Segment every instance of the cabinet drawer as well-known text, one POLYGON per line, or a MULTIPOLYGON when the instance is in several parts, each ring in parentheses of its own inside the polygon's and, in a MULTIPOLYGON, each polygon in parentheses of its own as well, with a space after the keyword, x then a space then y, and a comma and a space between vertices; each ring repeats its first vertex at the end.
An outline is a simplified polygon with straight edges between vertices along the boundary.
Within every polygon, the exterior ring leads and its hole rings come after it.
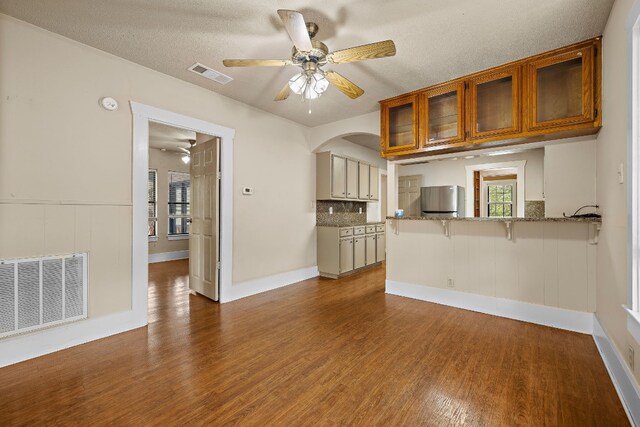
POLYGON ((375 233, 376 231, 376 226, 374 225, 368 225, 370 226, 366 226, 366 233, 368 234, 375 233))
POLYGON ((381 233, 379 232, 384 232, 385 230, 385 225, 383 224, 378 224, 380 225, 376 225, 376 232, 381 233))
POLYGON ((365 226, 359 226, 353 228, 353 234, 354 236, 361 235, 365 234, 365 226))
POLYGON ((340 231, 340 237, 345 237, 354 235, 353 234, 353 227, 350 227, 346 228, 341 228, 340 231))

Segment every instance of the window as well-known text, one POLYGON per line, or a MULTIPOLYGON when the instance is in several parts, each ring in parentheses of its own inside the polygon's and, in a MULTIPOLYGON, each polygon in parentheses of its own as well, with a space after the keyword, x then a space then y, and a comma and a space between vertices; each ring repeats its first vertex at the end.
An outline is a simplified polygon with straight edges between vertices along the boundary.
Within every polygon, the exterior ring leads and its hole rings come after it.
POLYGON ((168 212, 168 236, 183 235, 189 234, 189 221, 190 209, 189 205, 190 199, 190 177, 188 173, 169 171, 169 177, 168 212))
POLYGON ((149 168, 148 173, 148 215, 149 219, 148 226, 148 237, 157 237, 157 171, 149 168))
POLYGON ((513 216, 513 202, 514 184, 487 184, 487 217, 509 217, 513 216))

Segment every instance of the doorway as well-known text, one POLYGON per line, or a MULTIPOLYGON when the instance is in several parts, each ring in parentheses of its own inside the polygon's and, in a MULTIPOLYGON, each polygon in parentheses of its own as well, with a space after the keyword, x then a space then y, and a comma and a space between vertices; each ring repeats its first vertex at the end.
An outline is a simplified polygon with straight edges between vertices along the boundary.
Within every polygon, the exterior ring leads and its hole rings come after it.
POLYGON ((218 136, 220 170, 219 249, 220 268, 219 273, 219 302, 230 301, 232 278, 232 219, 233 207, 232 196, 233 138, 236 130, 212 123, 164 110, 134 102, 130 102, 133 115, 133 198, 132 220, 133 224, 132 273, 132 309, 137 325, 147 325, 148 287, 148 234, 149 224, 148 201, 149 139, 149 122, 155 122, 208 135, 218 136))

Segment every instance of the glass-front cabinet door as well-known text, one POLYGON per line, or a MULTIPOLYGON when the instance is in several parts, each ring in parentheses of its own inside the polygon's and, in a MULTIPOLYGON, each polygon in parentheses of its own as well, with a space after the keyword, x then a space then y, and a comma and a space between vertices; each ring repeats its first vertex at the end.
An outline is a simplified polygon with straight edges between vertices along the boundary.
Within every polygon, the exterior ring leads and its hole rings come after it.
POLYGON ((410 152, 418 148, 418 95, 410 95, 404 97, 389 101, 382 104, 381 109, 382 120, 381 123, 382 147, 385 154, 403 152, 410 152))
POLYGON ((584 48, 562 53, 535 61, 529 64, 527 81, 529 90, 528 121, 530 130, 590 122, 594 120, 594 105, 593 92, 594 64, 593 45, 584 48))
POLYGON ((480 139, 519 133, 521 130, 520 109, 521 98, 520 93, 520 67, 516 66, 493 71, 477 76, 469 81, 469 101, 470 105, 469 130, 471 139, 480 139))
POLYGON ((465 140, 464 129, 464 82, 455 83, 441 86, 427 90, 421 94, 420 105, 421 114, 420 117, 420 126, 422 147, 425 148, 437 147, 461 142, 465 140))

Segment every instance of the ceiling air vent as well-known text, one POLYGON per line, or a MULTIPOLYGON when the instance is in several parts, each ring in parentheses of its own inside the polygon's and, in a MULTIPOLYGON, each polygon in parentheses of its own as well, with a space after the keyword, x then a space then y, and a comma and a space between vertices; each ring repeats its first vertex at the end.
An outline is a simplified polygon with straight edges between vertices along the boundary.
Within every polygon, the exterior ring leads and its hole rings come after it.
POLYGON ((204 77, 224 85, 232 81, 233 79, 232 77, 228 76, 197 62, 187 69, 204 77))

